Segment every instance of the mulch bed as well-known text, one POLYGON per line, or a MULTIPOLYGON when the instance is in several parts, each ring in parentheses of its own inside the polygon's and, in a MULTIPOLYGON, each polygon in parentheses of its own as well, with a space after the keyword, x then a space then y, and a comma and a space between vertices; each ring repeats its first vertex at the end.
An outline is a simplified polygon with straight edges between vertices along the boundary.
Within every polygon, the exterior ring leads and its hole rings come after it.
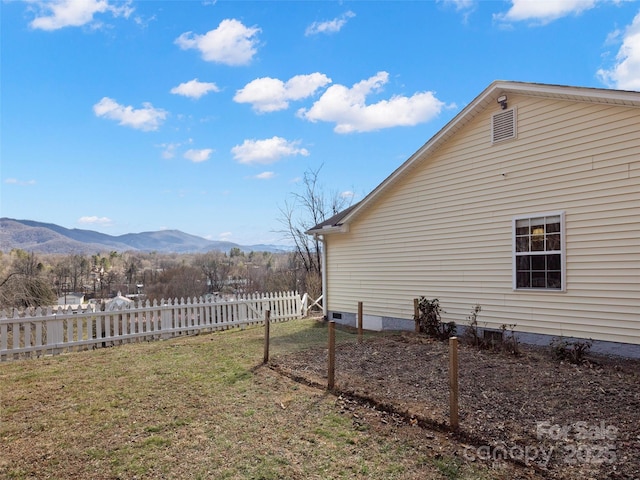
MULTIPOLYGON (((459 451, 454 453, 471 462, 506 463, 520 465, 527 471, 535 471, 535 477, 568 480, 611 479, 640 480, 640 361, 590 355, 578 365, 556 360, 548 348, 519 346, 519 355, 483 350, 462 344, 459 349, 459 402, 460 410, 459 451)), ((343 343, 337 346, 335 384, 337 393, 404 417, 409 422, 429 429, 447 430, 449 421, 448 344, 412 334, 397 334, 368 339, 361 343, 343 343)), ((327 349, 315 349, 276 358, 270 363, 281 372, 306 383, 327 388, 327 349)))

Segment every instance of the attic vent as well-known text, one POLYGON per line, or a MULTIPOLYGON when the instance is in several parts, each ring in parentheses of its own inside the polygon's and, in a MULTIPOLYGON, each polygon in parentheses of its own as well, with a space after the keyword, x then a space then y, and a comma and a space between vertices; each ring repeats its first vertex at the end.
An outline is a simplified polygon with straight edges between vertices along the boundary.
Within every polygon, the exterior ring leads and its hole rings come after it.
POLYGON ((492 143, 498 142, 514 138, 516 137, 516 112, 515 107, 511 109, 502 111, 493 115, 492 118, 492 143))

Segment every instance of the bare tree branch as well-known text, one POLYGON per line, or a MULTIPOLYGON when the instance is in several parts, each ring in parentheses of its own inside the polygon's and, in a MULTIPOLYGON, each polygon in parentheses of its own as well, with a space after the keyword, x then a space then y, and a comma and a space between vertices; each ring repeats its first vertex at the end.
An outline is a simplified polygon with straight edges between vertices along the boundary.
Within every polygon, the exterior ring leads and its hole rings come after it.
POLYGON ((284 229, 279 231, 293 244, 295 252, 307 274, 310 278, 308 284, 319 284, 318 279, 322 274, 322 256, 320 239, 314 236, 309 236, 305 232, 347 207, 351 197, 344 197, 335 192, 331 195, 327 195, 320 184, 320 173, 322 166, 315 170, 308 170, 303 174, 302 192, 291 192, 289 201, 285 201, 284 207, 280 208, 281 216, 279 220, 284 229))

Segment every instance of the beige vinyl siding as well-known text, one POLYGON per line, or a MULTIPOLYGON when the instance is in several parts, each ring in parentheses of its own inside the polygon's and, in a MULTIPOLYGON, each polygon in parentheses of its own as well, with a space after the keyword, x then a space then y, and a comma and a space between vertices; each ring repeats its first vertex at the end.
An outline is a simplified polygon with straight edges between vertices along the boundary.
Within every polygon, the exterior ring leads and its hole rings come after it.
POLYGON ((327 235, 328 310, 355 313, 358 301, 364 301, 365 314, 412 319, 414 297, 439 298, 444 309, 443 319, 463 324, 476 302, 482 306, 479 323, 497 329, 503 324, 516 324, 516 331, 581 337, 640 344, 640 149, 640 111, 636 108, 510 95, 509 106, 517 107, 517 139, 491 144, 491 115, 497 111, 490 108, 474 119, 425 160, 416 162, 411 172, 391 186, 350 225, 348 233, 327 235), (512 290, 512 217, 565 211, 567 291, 512 290))

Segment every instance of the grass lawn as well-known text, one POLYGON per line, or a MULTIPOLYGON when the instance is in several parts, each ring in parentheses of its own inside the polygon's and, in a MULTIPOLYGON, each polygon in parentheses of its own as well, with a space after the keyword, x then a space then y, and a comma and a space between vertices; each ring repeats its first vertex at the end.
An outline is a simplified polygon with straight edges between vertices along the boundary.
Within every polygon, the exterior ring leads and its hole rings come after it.
MULTIPOLYGON (((263 330, 262 326, 157 342, 134 344, 36 359, 0 363, 0 479, 141 479, 145 478, 182 479, 335 479, 340 478, 413 479, 479 479, 500 478, 499 473, 478 465, 467 465, 452 454, 456 446, 448 436, 370 414, 365 407, 344 410, 339 398, 323 390, 299 384, 263 365, 263 330)), ((311 319, 272 325, 272 356, 326 341, 326 326, 311 319)))

